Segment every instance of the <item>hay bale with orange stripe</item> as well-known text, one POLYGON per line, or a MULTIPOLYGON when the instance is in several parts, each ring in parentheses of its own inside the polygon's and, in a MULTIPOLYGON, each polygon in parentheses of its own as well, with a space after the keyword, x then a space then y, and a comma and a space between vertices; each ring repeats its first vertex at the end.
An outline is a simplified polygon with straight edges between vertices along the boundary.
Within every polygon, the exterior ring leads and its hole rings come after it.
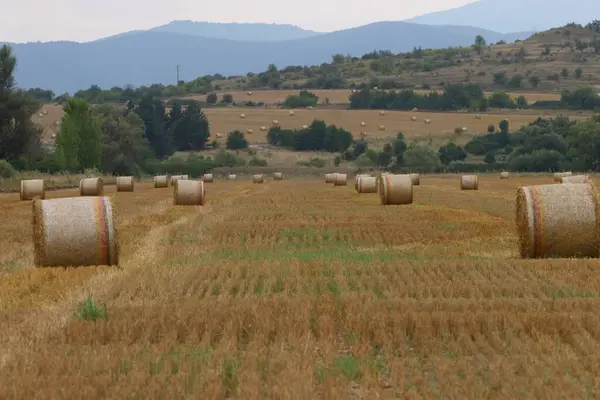
POLYGON ((163 175, 161 176, 154 176, 154 188, 165 188, 169 187, 169 179, 167 175, 163 175))
POLYGON ((411 204, 413 201, 413 187, 412 180, 409 174, 396 175, 390 174, 382 174, 380 178, 379 193, 382 205, 402 205, 411 204))
POLYGON ((347 174, 335 173, 337 174, 334 174, 333 182, 333 186, 347 186, 347 174))
POLYGON ((571 176, 564 176, 560 178, 560 182, 564 184, 567 183, 589 183, 590 179, 588 175, 573 175, 571 176))
POLYGON ((204 205, 205 197, 204 182, 202 181, 180 179, 176 181, 174 188, 174 205, 204 205))
POLYGON ((377 193, 377 177, 365 176, 364 175, 357 178, 357 193, 377 193))
POLYGON ((33 200, 33 226, 34 262, 36 266, 42 267, 108 265, 118 265, 119 259, 119 250, 115 217, 115 209, 109 197, 95 196, 97 197, 79 197, 45 200, 37 199, 33 200))
POLYGON ((461 190, 478 190, 479 180, 477 175, 462 175, 461 178, 460 187, 461 185, 461 190))
POLYGON ((80 180, 80 196, 102 196, 104 191, 104 183, 102 178, 85 178, 80 180))
POLYGON ((133 192, 134 190, 134 178, 131 176, 124 176, 122 177, 118 177, 116 178, 116 182, 117 192, 133 192))
POLYGON ((31 200, 37 197, 41 199, 45 199, 45 181, 42 179, 37 179, 33 180, 22 180, 20 190, 20 200, 31 200))
POLYGON ((516 199, 516 223, 519 239, 520 254, 522 258, 542 258, 547 257, 562 258, 585 257, 598 257, 600 247, 598 195, 595 186, 591 184, 573 184, 557 185, 553 184, 523 187, 518 189, 516 199))

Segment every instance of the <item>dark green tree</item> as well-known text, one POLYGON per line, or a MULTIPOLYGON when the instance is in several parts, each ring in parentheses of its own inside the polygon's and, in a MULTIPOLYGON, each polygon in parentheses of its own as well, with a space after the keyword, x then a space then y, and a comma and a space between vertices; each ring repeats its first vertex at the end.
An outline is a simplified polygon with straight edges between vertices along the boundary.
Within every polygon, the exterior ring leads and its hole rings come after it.
POLYGON ((446 145, 441 147, 438 152, 440 161, 445 165, 447 165, 453 161, 463 161, 466 159, 467 155, 466 151, 461 147, 452 142, 451 142, 446 145))
POLYGON ((179 151, 204 150, 210 136, 209 123, 198 102, 195 101, 190 103, 184 111, 180 119, 171 126, 170 131, 175 149, 179 151))
POLYGON ((227 137, 226 144, 226 148, 231 150, 235 150, 248 148, 249 144, 245 137, 244 133, 238 130, 236 130, 229 133, 227 137))

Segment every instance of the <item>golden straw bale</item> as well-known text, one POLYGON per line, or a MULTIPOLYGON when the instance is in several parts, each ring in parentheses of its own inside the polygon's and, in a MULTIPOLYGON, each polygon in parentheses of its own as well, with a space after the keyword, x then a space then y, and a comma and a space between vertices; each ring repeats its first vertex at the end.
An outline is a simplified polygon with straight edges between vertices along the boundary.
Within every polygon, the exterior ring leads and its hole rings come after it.
POLYGON ((204 205, 205 197, 204 182, 202 181, 180 179, 176 181, 174 188, 174 205, 204 205))
POLYGON ((599 218, 598 198, 596 189, 592 183, 558 185, 552 184, 518 188, 516 200, 516 224, 519 237, 520 254, 522 258, 531 258, 554 257, 562 258, 579 257, 598 257, 600 245, 598 228, 599 218))
POLYGON ((460 187, 461 185, 461 190, 478 190, 478 186, 479 182, 478 177, 477 175, 462 175, 461 178, 460 187))
POLYGON ((202 181, 210 183, 214 181, 214 177, 213 174, 204 174, 202 178, 202 181))
POLYGON ((566 172, 558 172, 554 173, 553 177, 555 182, 561 182, 561 178, 564 177, 568 176, 572 176, 572 172, 570 171, 566 172))
POLYGON ((253 175, 253 183, 258 184, 262 183, 264 182, 264 178, 262 174, 257 174, 253 175))
POLYGON ((325 183, 328 184, 333 184, 334 182, 334 177, 335 173, 327 173, 329 174, 325 174, 325 183))
POLYGON ((377 179, 376 177, 366 176, 360 176, 357 180, 357 192, 360 193, 377 193, 377 179))
POLYGON ((283 178, 283 176, 281 172, 275 172, 273 176, 274 180, 282 180, 283 178))
POLYGON ((85 178, 80 180, 80 196, 103 196, 103 188, 104 184, 102 178, 85 178))
POLYGON ((379 193, 382 205, 398 205, 411 204, 413 201, 413 187, 412 180, 409 174, 394 175, 392 174, 386 174, 381 176, 379 189, 379 193))
POLYGON ((573 175, 569 176, 564 176, 559 179, 561 179, 561 183, 589 183, 590 179, 588 175, 573 175))
POLYGON ((163 175, 161 176, 154 176, 154 188, 165 188, 169 186, 169 180, 167 175, 163 175))
POLYGON ((354 186, 356 191, 358 192, 359 177, 360 178, 364 176, 370 176, 366 174, 357 174, 355 177, 355 184, 354 186))
POLYGON ((235 174, 229 174, 227 178, 229 180, 235 180, 237 179, 237 175, 235 174))
POLYGON ((184 180, 188 180, 189 178, 189 176, 187 175, 182 175, 180 179, 184 180))
POLYGON ((413 186, 420 185, 420 174, 416 173, 411 173, 410 175, 412 182, 413 186))
POLYGON ((31 200, 37 197, 41 199, 45 199, 45 181, 42 179, 38 179, 34 180, 21 180, 20 197, 21 200, 31 200))
POLYGON ((333 185, 336 186, 347 186, 347 174, 335 173, 334 176, 334 180, 333 185))
POLYGON ((46 200, 37 199, 33 200, 33 226, 34 260, 35 265, 39 267, 109 265, 118 265, 119 259, 119 249, 117 237, 115 209, 109 197, 97 196, 93 197, 77 197, 46 200))
POLYGON ((510 177, 510 173, 506 171, 502 171, 500 175, 500 179, 509 179, 510 177))
POLYGON ((171 185, 174 186, 175 186, 175 182, 180 179, 182 179, 182 175, 172 175, 171 178, 171 185))
POLYGON ((134 190, 134 180, 133 176, 125 176, 123 177, 118 177, 116 178, 116 182, 117 192, 133 192, 134 190))

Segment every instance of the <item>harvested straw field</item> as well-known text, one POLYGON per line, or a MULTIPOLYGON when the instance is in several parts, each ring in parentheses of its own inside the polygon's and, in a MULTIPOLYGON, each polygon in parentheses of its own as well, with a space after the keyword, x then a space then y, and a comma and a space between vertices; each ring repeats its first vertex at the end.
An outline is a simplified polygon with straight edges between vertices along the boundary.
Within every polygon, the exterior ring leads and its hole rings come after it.
MULTIPOLYGON (((516 193, 519 187, 554 183, 552 175, 523 177, 516 174, 503 181, 496 174, 480 175, 479 191, 460 191, 458 175, 433 177, 422 174, 411 204, 383 207, 377 194, 358 194, 352 186, 335 187, 320 180, 271 180, 256 186, 248 176, 230 182, 216 175, 203 207, 173 207, 173 188, 155 189, 152 182, 137 182, 134 193, 117 193, 115 186, 105 186, 105 195, 113 198, 120 248, 119 267, 34 268, 30 202, 20 201, 19 193, 0 196, 0 217, 3 224, 0 239, 0 398, 96 398, 309 399, 444 398, 455 399, 594 398, 600 381, 600 315, 600 265, 596 259, 520 259, 515 218, 516 193)), ((48 199, 80 196, 77 189, 46 192, 48 199)))

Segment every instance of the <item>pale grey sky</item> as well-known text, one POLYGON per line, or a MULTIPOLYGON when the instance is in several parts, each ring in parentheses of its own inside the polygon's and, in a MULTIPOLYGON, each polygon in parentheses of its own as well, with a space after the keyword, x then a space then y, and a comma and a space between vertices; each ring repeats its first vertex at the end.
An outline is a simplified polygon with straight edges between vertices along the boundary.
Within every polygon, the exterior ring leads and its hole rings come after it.
POLYGON ((294 24, 306 29, 326 32, 353 27, 384 20, 401 20, 427 13, 461 6, 476 0, 368 0, 304 0, 296 2, 275 0, 170 0, 166 1, 148 0, 18 0, 3 2, 0 14, 0 41, 16 42, 65 40, 88 41, 131 30, 146 29, 165 24, 173 20, 187 20, 221 22, 257 22, 294 24))

